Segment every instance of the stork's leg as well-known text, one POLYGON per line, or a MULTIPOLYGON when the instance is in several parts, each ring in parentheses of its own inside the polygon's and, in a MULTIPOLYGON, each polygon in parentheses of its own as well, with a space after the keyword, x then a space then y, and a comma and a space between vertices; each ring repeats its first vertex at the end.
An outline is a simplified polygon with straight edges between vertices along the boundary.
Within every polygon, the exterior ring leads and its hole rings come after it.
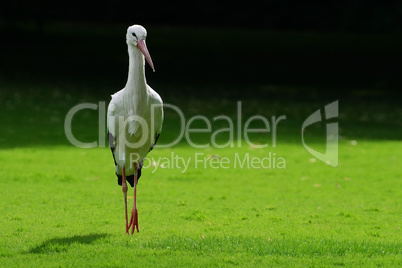
POLYGON ((125 167, 123 165, 122 176, 122 190, 124 195, 125 211, 126 230, 126 234, 128 234, 129 230, 128 222, 127 207, 127 191, 128 189, 126 181, 125 171, 125 167))
POLYGON ((129 229, 132 225, 131 235, 132 234, 134 233, 134 229, 137 229, 137 232, 139 232, 138 221, 138 212, 136 204, 136 199, 137 179, 138 164, 136 162, 134 165, 134 203, 131 218, 130 223, 128 226, 129 229))

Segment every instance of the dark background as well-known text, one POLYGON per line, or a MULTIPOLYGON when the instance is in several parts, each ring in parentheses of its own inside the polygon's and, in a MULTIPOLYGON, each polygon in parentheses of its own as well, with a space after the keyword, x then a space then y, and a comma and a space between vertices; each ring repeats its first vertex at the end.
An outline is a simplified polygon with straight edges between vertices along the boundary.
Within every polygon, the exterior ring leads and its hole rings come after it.
POLYGON ((306 31, 304 30, 325 31, 378 32, 400 32, 402 28, 402 1, 394 1, 353 0, 345 1, 296 1, 292 0, 270 1, 255 1, 251 0, 238 2, 228 1, 160 1, 82 1, 72 0, 67 2, 38 0, 34 1, 19 0, 2 2, 0 14, 2 18, 10 26, 20 21, 34 21, 40 27, 47 23, 55 20, 70 21, 85 21, 109 23, 133 23, 133 20, 146 24, 164 25, 213 26, 256 28, 266 28, 279 30, 306 31))
POLYGON ((217 2, 211 1, 150 2, 146 1, 73 1, 68 2, 48 1, 6 1, 0 5, 0 79, 9 83, 45 83, 62 87, 68 83, 69 90, 87 88, 111 93, 123 87, 126 78, 128 60, 124 38, 127 26, 140 23, 148 29, 147 43, 157 71, 154 75, 147 69, 148 82, 161 88, 164 94, 181 94, 205 97, 220 95, 230 98, 323 98, 385 98, 390 101, 399 100, 402 85, 400 77, 402 54, 402 1, 332 1, 316 3, 303 1, 244 1, 237 3, 230 1, 217 2))

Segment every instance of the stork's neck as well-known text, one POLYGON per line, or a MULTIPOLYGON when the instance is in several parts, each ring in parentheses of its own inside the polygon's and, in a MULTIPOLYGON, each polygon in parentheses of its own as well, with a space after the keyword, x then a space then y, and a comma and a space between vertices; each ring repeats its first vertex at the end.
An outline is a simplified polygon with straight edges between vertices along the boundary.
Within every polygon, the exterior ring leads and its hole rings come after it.
POLYGON ((145 70, 145 65, 144 57, 140 50, 136 47, 128 43, 129 62, 129 66, 128 77, 124 92, 126 100, 132 103, 130 106, 134 105, 134 107, 139 107, 138 103, 146 101, 147 92, 146 85, 145 70))

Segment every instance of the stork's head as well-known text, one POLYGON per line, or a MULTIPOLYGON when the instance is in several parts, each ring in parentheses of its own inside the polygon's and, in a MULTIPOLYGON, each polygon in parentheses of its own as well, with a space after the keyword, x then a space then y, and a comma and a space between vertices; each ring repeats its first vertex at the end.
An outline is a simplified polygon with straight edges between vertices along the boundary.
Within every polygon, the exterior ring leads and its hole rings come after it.
POLYGON ((127 28, 126 41, 128 46, 134 46, 138 48, 144 56, 147 61, 153 70, 154 71, 156 70, 155 69, 150 55, 147 48, 145 41, 147 34, 147 32, 145 28, 140 25, 133 25, 127 28))

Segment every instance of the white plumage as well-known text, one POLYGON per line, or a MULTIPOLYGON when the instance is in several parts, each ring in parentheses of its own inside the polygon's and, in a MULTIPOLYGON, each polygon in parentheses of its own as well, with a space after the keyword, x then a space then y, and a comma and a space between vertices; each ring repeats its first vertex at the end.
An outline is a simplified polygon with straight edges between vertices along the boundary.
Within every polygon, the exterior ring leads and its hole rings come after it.
POLYGON ((136 185, 141 173, 141 169, 142 161, 153 147, 162 129, 163 115, 162 100, 158 93, 153 90, 150 86, 146 84, 145 71, 145 58, 153 70, 154 67, 145 42, 147 34, 145 28, 139 25, 133 25, 128 28, 126 38, 129 56, 129 69, 127 82, 124 88, 113 95, 108 108, 107 117, 107 124, 109 135, 109 144, 112 150, 118 182, 122 184, 123 192, 125 196, 126 218, 126 233, 133 225, 132 234, 136 225, 138 232, 138 219, 135 214, 137 213, 136 204, 136 185), (127 220, 127 193, 126 178, 134 188, 134 206, 131 220, 129 226, 127 220))

